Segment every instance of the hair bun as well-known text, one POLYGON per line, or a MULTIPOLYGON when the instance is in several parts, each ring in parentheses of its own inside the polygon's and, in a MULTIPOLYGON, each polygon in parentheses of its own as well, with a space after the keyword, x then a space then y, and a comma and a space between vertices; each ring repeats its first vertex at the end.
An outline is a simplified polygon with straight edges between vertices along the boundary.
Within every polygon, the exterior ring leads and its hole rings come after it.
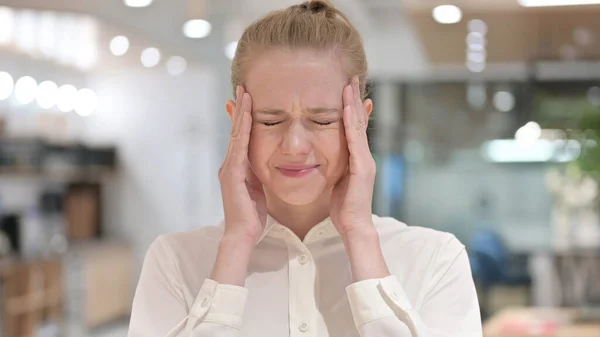
POLYGON ((309 1, 308 6, 309 9, 313 12, 317 13, 330 10, 332 7, 328 2, 324 1, 309 1))
POLYGON ((324 12, 328 17, 332 16, 336 13, 335 9, 328 1, 324 0, 310 0, 312 1, 307 1, 300 5, 302 9, 309 11, 313 13, 320 13, 324 12))

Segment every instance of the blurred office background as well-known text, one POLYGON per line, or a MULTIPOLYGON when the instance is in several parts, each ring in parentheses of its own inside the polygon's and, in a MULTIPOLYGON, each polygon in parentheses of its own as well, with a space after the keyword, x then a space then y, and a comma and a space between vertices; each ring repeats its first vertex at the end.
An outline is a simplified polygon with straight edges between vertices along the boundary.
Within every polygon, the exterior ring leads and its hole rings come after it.
MULTIPOLYGON (((217 172, 227 148, 229 122, 223 105, 231 96, 229 66, 244 26, 271 10, 297 3, 289 0, 68 0, 62 1, 0 0, 0 272, 1 336, 125 336, 132 297, 146 249, 158 234, 217 224, 222 214, 217 172)), ((364 36, 370 67, 370 94, 376 105, 369 131, 378 174, 374 207, 377 214, 393 216, 411 225, 429 227, 453 233, 467 246, 486 324, 484 336, 600 336, 600 223, 598 190, 600 164, 600 1, 566 0, 334 0, 334 4, 351 18, 364 36)))

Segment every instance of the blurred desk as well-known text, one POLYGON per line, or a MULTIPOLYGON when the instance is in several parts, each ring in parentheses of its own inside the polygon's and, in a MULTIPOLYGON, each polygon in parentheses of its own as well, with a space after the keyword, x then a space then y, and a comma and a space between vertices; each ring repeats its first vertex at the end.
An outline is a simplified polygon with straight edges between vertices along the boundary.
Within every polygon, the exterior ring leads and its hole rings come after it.
POLYGON ((600 285, 597 281, 600 277, 600 250, 594 249, 538 249, 529 252, 530 268, 533 281, 533 286, 539 288, 534 293, 534 304, 548 306, 583 306, 589 303, 590 299, 597 301, 600 297, 600 285))
POLYGON ((60 258, 48 259, 35 259, 31 260, 7 258, 0 261, 0 299, 2 315, 1 335, 7 337, 36 336, 37 329, 46 324, 56 325, 61 320, 63 312, 62 308, 63 302, 62 265, 60 258))
POLYGON ((491 318, 488 322, 484 324, 483 332, 484 337, 596 337, 600 336, 600 321, 588 323, 577 323, 578 310, 574 309, 532 308, 510 308, 502 311, 491 318))
POLYGON ((83 331, 96 328, 129 315, 131 311, 131 306, 133 295, 133 265, 131 248, 128 243, 107 241, 89 241, 84 243, 72 244, 65 258, 67 316, 72 325, 83 331))

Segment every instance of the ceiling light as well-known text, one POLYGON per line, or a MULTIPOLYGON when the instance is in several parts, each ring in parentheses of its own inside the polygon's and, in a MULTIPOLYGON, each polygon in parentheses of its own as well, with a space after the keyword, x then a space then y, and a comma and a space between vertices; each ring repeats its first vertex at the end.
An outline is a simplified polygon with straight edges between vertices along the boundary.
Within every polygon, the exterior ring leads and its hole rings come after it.
POLYGON ((39 84, 36 100, 39 106, 44 109, 49 109, 53 107, 56 103, 58 94, 58 86, 54 82, 50 81, 45 81, 39 84))
POLYGON ((144 67, 149 68, 155 67, 159 63, 161 58, 160 51, 156 48, 147 48, 142 52, 141 57, 141 61, 144 66, 144 67))
POLYGON ((485 63, 487 54, 486 54, 485 50, 481 50, 483 51, 469 51, 467 54, 467 62, 478 63, 485 63))
POLYGON ((168 61, 166 67, 167 65, 167 70, 169 74, 173 76, 177 76, 183 74, 187 68, 187 64, 186 60, 182 57, 178 56, 172 56, 168 61))
POLYGON ((542 133, 542 129, 538 123, 531 121, 526 124, 517 130, 515 134, 515 140, 519 142, 524 145, 529 146, 533 144, 539 140, 542 133))
POLYGON ((486 64, 484 63, 478 62, 474 62, 470 60, 467 60, 466 62, 466 66, 468 70, 472 72, 479 73, 484 71, 486 67, 486 64))
POLYGON ((466 40, 469 50, 476 51, 484 51, 485 49, 486 43, 486 39, 484 35, 478 32, 470 32, 467 36, 466 40))
POLYGON ((124 4, 127 6, 137 8, 146 7, 152 4, 153 0, 124 0, 124 4))
POLYGON ((66 113, 71 111, 75 108, 78 91, 74 86, 68 84, 60 87, 58 93, 58 98, 57 105, 60 111, 66 113))
POLYGON ((555 142, 544 140, 539 140, 533 143, 526 145, 517 140, 507 139, 496 139, 484 143, 481 148, 484 158, 491 162, 502 163, 514 163, 559 161, 564 162, 576 159, 577 154, 571 151, 557 158, 555 156, 557 152, 558 146, 555 142))
POLYGON ((95 92, 90 89, 85 88, 78 91, 76 98, 75 107, 75 112, 83 117, 89 116, 94 113, 97 108, 98 102, 97 96, 95 92))
POLYGON ((515 106, 515 98, 513 94, 507 91, 499 91, 494 94, 493 101, 493 103, 495 107, 498 111, 505 112, 511 111, 515 106))
POLYGON ((470 32, 474 32, 479 33, 483 35, 486 35, 488 30, 487 24, 483 21, 479 19, 473 19, 468 22, 468 29, 470 32))
POLYGON ((432 14, 435 21, 442 24, 454 24, 460 22, 462 18, 462 12, 460 8, 456 6, 452 5, 441 5, 434 8, 432 14))
POLYGON ((203 38, 209 35, 212 29, 212 25, 208 21, 200 19, 193 19, 195 20, 190 20, 185 23, 183 27, 183 32, 186 37, 191 38, 198 39, 203 38))
POLYGON ((36 80, 29 76, 25 76, 20 78, 15 85, 15 96, 18 102, 22 104, 28 104, 32 102, 36 98, 38 87, 36 80))
POLYGON ((518 0, 520 5, 524 7, 541 7, 564 6, 570 6, 585 5, 589 5, 600 4, 600 0, 518 0))
POLYGON ((125 54, 129 49, 130 45, 129 40, 127 37, 123 36, 116 36, 111 40, 110 45, 110 49, 112 54, 116 56, 121 56, 125 54))

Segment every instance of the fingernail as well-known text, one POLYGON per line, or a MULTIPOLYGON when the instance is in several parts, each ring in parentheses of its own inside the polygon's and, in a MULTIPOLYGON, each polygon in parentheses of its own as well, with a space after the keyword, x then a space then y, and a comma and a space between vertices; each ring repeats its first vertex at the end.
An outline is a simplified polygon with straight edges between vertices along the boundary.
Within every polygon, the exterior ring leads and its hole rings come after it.
POLYGON ((355 76, 353 80, 354 84, 358 85, 359 83, 359 77, 357 76, 355 76))

